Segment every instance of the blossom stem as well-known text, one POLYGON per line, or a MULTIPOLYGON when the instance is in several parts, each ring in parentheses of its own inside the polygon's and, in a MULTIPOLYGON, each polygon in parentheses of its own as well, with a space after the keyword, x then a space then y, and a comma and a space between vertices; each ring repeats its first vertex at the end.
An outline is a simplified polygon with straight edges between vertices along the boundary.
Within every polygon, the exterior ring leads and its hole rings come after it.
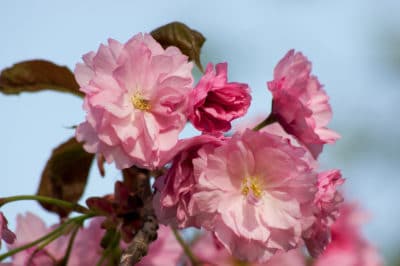
MULTIPOLYGON (((34 256, 39 252, 45 248, 45 247, 58 238, 67 231, 69 230, 67 224, 63 225, 64 226, 60 229, 59 234, 55 234, 49 237, 42 242, 37 247, 34 252, 30 255, 30 260, 33 260, 34 256)), ((70 225, 70 223, 68 220, 68 225, 70 225)))
POLYGON ((257 131, 268 125, 273 124, 271 123, 277 122, 276 116, 271 113, 267 118, 253 128, 253 131, 257 131))
POLYGON ((76 226, 69 240, 69 241, 66 253, 62 260, 59 264, 61 266, 66 266, 68 262, 68 260, 72 250, 73 244, 75 240, 77 234, 82 224, 79 224, 79 226, 76 226))
POLYGON ((4 259, 24 250, 35 246, 43 242, 45 242, 37 249, 41 249, 48 244, 62 235, 66 229, 69 224, 78 222, 80 223, 84 220, 93 216, 95 216, 92 214, 87 214, 72 218, 67 221, 51 232, 44 236, 34 241, 9 251, 1 255, 0 256, 0 261, 4 260, 4 259))
POLYGON ((104 265, 105 260, 111 256, 116 247, 119 247, 120 238, 120 234, 116 231, 113 235, 108 245, 103 252, 102 255, 98 261, 96 265, 99 266, 104 265))
POLYGON ((61 235, 61 233, 63 230, 63 228, 59 227, 50 233, 36 240, 25 245, 19 247, 1 255, 0 256, 0 261, 19 252, 32 247, 54 236, 55 235, 61 235))
POLYGON ((25 200, 34 200, 54 205, 71 209, 76 212, 81 213, 88 213, 89 209, 77 203, 73 203, 66 201, 50 197, 41 196, 37 195, 17 195, 19 196, 14 196, 2 198, 0 198, 0 206, 11 202, 25 200))
POLYGON ((191 249, 183 239, 177 229, 173 228, 172 229, 173 233, 175 237, 179 243, 182 247, 185 253, 191 262, 192 264, 192 266, 200 266, 200 264, 198 260, 193 253, 191 249))

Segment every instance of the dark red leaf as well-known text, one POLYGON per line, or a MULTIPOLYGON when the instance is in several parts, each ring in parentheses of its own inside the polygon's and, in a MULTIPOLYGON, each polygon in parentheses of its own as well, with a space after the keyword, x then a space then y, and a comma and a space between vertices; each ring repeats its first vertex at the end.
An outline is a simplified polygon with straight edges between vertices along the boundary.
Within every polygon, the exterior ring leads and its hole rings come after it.
POLYGON ((75 80, 73 73, 65 66, 60 66, 51 62, 43 60, 31 60, 29 61, 24 61, 16 64, 9 68, 3 70, 0 75, 0 92, 7 94, 18 94, 22 92, 36 92, 48 89, 63 92, 71 93, 80 96, 84 96, 79 90, 79 86, 75 80))
MULTIPOLYGON (((37 194, 43 196, 51 197, 71 202, 77 202, 81 197, 85 189, 91 164, 95 156, 83 150, 82 144, 78 143, 74 137, 73 137, 53 150, 51 156, 46 165, 42 174, 41 180, 37 194)), ((41 203, 42 206, 49 211, 58 213, 60 217, 67 217, 71 210, 52 205, 41 203)))
POLYGON ((203 68, 200 61, 200 56, 201 48, 205 41, 205 37, 199 32, 190 28, 186 25, 180 22, 172 22, 156 29, 151 32, 151 34, 165 49, 169 46, 175 46, 179 48, 183 54, 188 55, 189 59, 194 61, 201 71, 203 72, 203 68))

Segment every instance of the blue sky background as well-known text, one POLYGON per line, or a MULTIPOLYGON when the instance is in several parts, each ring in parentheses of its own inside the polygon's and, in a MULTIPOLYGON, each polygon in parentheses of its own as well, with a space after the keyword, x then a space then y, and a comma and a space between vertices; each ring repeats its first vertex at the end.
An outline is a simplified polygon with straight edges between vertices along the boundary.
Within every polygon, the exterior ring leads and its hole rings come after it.
MULTIPOLYGON (((342 134, 342 139, 335 145, 326 148, 321 158, 323 169, 340 168, 347 179, 345 187, 348 199, 357 199, 371 214, 371 220, 365 227, 366 236, 377 245, 386 256, 395 254, 400 243, 400 232, 397 227, 400 216, 400 205, 398 200, 400 181, 398 168, 400 161, 400 126, 399 119, 400 111, 399 70, 394 67, 399 54, 393 44, 400 34, 400 2, 395 0, 369 1, 358 0, 350 1, 285 0, 259 1, 129 1, 56 1, 44 0, 28 1, 3 1, 0 7, 0 70, 19 61, 30 59, 46 59, 73 68, 84 53, 96 49, 110 37, 124 42, 138 32, 148 32, 159 26, 175 20, 181 21, 203 33, 207 40, 202 51, 202 63, 227 61, 230 80, 248 83, 252 89, 253 104, 249 114, 268 113, 271 99, 264 83, 272 78, 273 68, 280 58, 291 48, 302 51, 313 63, 313 73, 317 75, 330 96, 334 114, 330 127, 342 134)), ((53 148, 75 133, 66 127, 80 123, 84 118, 81 99, 73 96, 54 92, 42 92, 17 96, 0 96, 0 164, 1 174, 0 197, 18 194, 32 194, 36 192, 41 172, 53 148)), ((89 184, 83 198, 110 193, 120 174, 109 165, 106 178, 101 178, 96 168, 92 168, 89 184)), ((14 228, 16 214, 28 211, 38 213, 50 224, 57 221, 56 216, 44 212, 37 203, 15 203, 2 208, 9 220, 10 227, 14 228)), ((183 136, 188 136, 194 132, 187 130, 183 136)))

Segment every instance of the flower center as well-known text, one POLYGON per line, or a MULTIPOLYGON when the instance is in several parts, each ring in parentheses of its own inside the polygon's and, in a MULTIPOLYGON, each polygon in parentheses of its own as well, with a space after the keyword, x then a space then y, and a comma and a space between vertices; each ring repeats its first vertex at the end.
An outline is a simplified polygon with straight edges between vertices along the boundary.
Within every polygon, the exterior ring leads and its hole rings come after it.
POLYGON ((149 100, 143 98, 142 94, 140 92, 136 92, 131 98, 131 101, 134 108, 140 110, 144 111, 148 111, 151 109, 151 105, 149 100))
POLYGON ((248 196, 250 192, 250 194, 258 199, 261 198, 263 192, 262 187, 262 185, 257 177, 246 177, 242 180, 241 189, 241 193, 246 196, 248 196))
POLYGON ((233 260, 233 266, 249 266, 250 264, 248 262, 239 260, 235 258, 233 260))

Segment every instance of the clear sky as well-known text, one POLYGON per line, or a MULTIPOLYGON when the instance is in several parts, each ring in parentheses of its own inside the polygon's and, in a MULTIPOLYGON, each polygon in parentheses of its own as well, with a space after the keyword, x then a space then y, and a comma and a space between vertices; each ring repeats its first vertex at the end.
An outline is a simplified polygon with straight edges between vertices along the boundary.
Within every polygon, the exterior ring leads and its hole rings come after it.
MULTIPOLYGON (((50 60, 73 68, 84 53, 96 49, 110 37, 123 42, 138 32, 148 32, 159 26, 172 21, 181 21, 202 32, 207 39, 203 49, 202 63, 227 61, 230 80, 248 83, 252 89, 254 101, 250 114, 267 113, 270 108, 270 96, 266 91, 265 82, 271 79, 273 68, 279 59, 291 48, 302 51, 313 63, 313 71, 324 85, 331 98, 334 116, 330 127, 341 134, 342 138, 335 146, 326 148, 322 160, 323 168, 340 168, 347 179, 345 186, 348 198, 357 199, 373 216, 366 228, 367 237, 388 254, 400 244, 400 232, 397 227, 400 219, 400 206, 397 202, 400 185, 400 178, 397 170, 400 160, 399 121, 400 109, 399 72, 390 68, 385 60, 391 55, 390 44, 391 36, 400 25, 399 2, 394 0, 372 1, 355 0, 351 1, 284 0, 262 1, 176 1, 58 1, 42 0, 30 1, 15 0, 2 2, 0 9, 0 69, 5 68, 19 61, 38 58, 50 60)), ((40 174, 52 148, 69 138, 74 132, 66 127, 77 124, 84 119, 80 98, 55 92, 44 92, 17 96, 0 96, 0 150, 0 162, 1 176, 0 197, 18 194, 32 194, 36 192, 40 174)), ((119 173, 109 166, 106 178, 100 178, 97 169, 93 167, 84 197, 109 193, 113 190, 113 182, 119 178, 119 173)), ((56 222, 56 216, 45 213, 36 203, 16 203, 3 209, 13 229, 16 214, 31 211, 38 213, 49 223, 56 222)))

